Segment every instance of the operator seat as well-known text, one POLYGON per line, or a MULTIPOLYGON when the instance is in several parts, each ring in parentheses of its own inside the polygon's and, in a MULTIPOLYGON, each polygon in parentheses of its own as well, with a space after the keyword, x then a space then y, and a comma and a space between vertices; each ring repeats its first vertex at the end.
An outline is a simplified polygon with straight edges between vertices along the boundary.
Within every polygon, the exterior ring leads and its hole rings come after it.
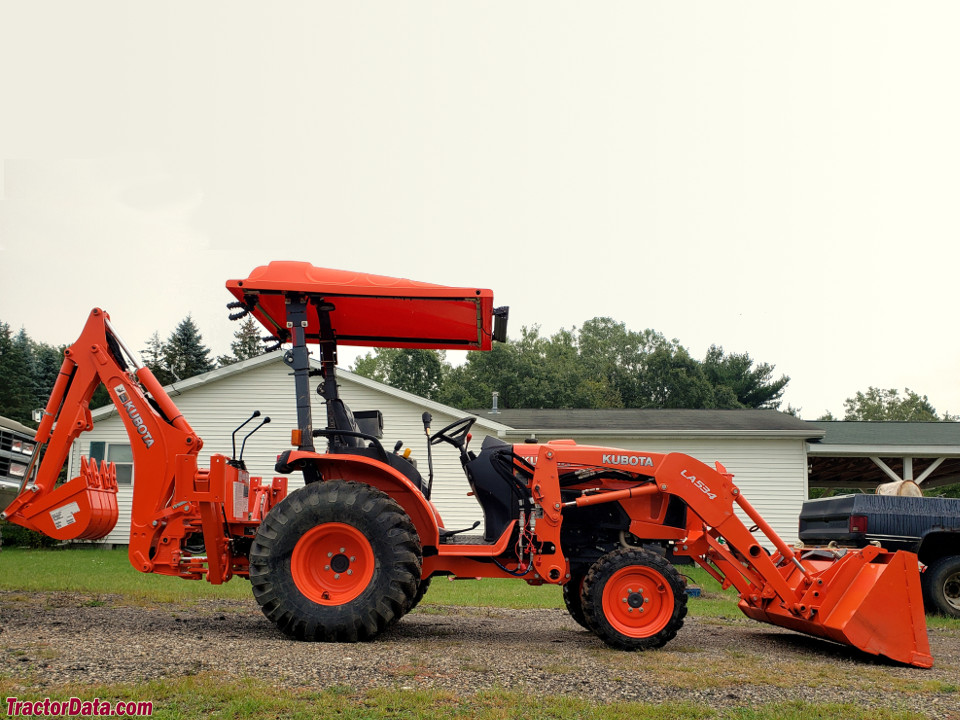
POLYGON ((493 542, 500 537, 512 520, 519 520, 521 495, 515 479, 507 468, 512 467, 512 462, 505 462, 498 457, 504 453, 512 456, 513 446, 492 436, 486 436, 482 442, 480 454, 465 464, 468 481, 481 507, 484 518, 484 542, 493 542))
MULTIPOLYGON (((330 433, 329 454, 345 454, 361 456, 384 462, 384 457, 374 441, 379 439, 374 435, 364 433, 370 442, 360 437, 330 433)), ((328 400, 332 409, 334 429, 358 433, 362 432, 351 409, 339 398, 328 400)), ((385 451, 387 464, 405 476, 422 493, 425 489, 425 484, 421 475, 410 461, 394 453, 385 451)))
MULTIPOLYGON (((355 432, 360 432, 360 430, 353 413, 347 405, 339 398, 328 400, 328 404, 332 411, 333 419, 333 427, 336 429, 355 432)), ((340 445, 348 447, 364 447, 365 445, 361 438, 350 436, 345 436, 331 435, 331 445, 340 445)))

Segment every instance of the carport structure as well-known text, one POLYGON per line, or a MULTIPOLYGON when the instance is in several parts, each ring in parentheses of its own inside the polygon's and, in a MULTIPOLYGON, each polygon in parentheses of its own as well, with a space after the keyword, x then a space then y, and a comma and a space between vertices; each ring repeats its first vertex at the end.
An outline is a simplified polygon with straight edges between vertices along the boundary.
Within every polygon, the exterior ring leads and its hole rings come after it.
POLYGON ((900 480, 912 481, 925 490, 960 482, 960 422, 887 422, 819 421, 814 423, 826 431, 825 436, 807 441, 808 483, 810 488, 853 489, 873 492, 879 484, 900 480))

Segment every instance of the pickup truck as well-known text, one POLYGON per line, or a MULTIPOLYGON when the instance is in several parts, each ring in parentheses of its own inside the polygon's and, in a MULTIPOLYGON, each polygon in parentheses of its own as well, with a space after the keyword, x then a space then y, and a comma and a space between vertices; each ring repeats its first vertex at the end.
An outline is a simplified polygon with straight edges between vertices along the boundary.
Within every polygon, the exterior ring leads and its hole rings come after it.
POLYGON ((799 538, 805 545, 826 545, 832 543, 842 547, 863 547, 874 542, 889 550, 905 550, 916 554, 924 567, 921 577, 926 612, 960 617, 960 499, 929 497, 911 497, 864 494, 860 493, 805 501, 802 507, 799 524, 799 538))
POLYGON ((35 431, 17 422, 0 416, 0 511, 16 497, 32 459, 35 449, 34 435, 35 431))

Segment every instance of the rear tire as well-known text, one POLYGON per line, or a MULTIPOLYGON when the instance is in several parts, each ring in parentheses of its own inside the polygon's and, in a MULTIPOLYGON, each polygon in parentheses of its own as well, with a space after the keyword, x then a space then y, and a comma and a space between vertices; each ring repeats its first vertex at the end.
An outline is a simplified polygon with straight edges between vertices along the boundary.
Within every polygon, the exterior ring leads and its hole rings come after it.
POLYGON ((412 601, 412 603, 408 611, 409 612, 416 608, 425 595, 430 585, 432 578, 427 578, 420 581, 415 595, 412 601))
POLYGON ((674 638, 683 624, 687 600, 684 581, 676 569, 662 556, 642 549, 620 548, 601 557, 591 568, 583 582, 582 605, 588 627, 611 647, 624 650, 643 650, 661 647, 674 638))
POLYGON ((420 581, 422 557, 418 534, 403 509, 384 492, 357 482, 330 481, 313 483, 291 494, 271 510, 259 529, 250 551, 250 577, 255 597, 265 615, 285 634, 301 641, 350 642, 370 640, 410 610, 420 581))
POLYGON ((947 616, 960 618, 960 556, 948 556, 939 559, 927 567, 922 577, 922 583, 927 609, 947 616))

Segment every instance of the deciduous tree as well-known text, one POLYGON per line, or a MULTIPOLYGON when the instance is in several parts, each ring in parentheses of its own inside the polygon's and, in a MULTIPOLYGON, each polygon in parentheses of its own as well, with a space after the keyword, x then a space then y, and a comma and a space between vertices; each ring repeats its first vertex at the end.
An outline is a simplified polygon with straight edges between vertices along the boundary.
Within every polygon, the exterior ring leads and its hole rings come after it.
POLYGON ((358 358, 351 369, 359 374, 428 399, 434 399, 442 385, 445 366, 445 355, 443 351, 403 348, 379 348, 374 351, 358 358))
POLYGON ((941 419, 925 394, 921 396, 908 388, 904 390, 905 396, 901 397, 897 389, 883 389, 870 386, 865 392, 859 392, 844 401, 845 413, 844 420, 873 421, 905 421, 920 422, 937 421, 941 419))

